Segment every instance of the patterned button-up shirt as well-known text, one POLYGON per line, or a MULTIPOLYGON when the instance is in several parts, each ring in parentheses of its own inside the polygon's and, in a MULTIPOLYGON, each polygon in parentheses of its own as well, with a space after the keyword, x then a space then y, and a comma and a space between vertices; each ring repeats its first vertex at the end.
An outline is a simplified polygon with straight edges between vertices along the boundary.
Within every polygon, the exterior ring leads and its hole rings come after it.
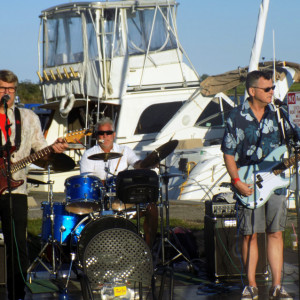
MULTIPOLYGON (((234 156, 238 167, 244 166, 246 165, 259 163, 261 161, 280 145, 283 144, 283 140, 281 136, 281 131, 278 124, 276 111, 272 104, 267 104, 263 117, 259 123, 250 107, 248 98, 243 104, 233 109, 228 118, 222 143, 221 150, 226 154, 234 156)), ((292 130, 287 121, 285 121, 286 136, 292 134, 292 130)), ((298 140, 300 136, 300 132, 298 127, 292 123, 291 124, 296 129, 298 140)))
MULTIPOLYGON (((20 108, 19 107, 21 119, 21 144, 19 150, 11 154, 11 163, 17 162, 26 157, 30 155, 32 149, 37 152, 47 146, 47 143, 43 135, 41 128, 41 124, 38 116, 32 111, 28 109, 20 108)), ((22 169, 12 174, 12 178, 15 180, 24 180, 24 183, 19 187, 12 190, 12 193, 16 193, 27 194, 26 182, 27 168, 22 169)), ((10 138, 12 146, 16 145, 15 144, 15 136, 16 130, 15 121, 14 106, 8 109, 8 117, 10 121, 11 125, 11 134, 10 138)), ((2 131, 2 144, 5 145, 5 139, 2 131)), ((7 193, 7 189, 6 191, 3 193, 7 193)))

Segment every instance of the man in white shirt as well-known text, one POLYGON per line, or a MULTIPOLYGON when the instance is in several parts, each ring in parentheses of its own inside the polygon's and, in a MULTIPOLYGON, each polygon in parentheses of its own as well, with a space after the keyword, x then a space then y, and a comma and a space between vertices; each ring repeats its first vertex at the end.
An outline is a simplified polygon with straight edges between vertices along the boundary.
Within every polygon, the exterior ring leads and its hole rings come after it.
MULTIPOLYGON (((86 150, 81 159, 80 164, 80 171, 81 175, 91 175, 99 177, 103 181, 107 181, 111 176, 115 176, 120 172, 127 169, 130 166, 137 169, 140 168, 140 162, 141 162, 132 149, 127 146, 114 143, 115 135, 114 124, 110 118, 105 117, 105 118, 100 119, 96 126, 97 129, 96 134, 98 144, 87 150, 86 150), (89 156, 101 153, 111 153, 109 152, 122 154, 120 158, 108 159, 107 161, 101 160, 94 160, 88 159, 89 156)), ((144 225, 145 239, 148 245, 152 247, 155 239, 158 223, 158 211, 155 203, 148 203, 146 210, 144 225)))

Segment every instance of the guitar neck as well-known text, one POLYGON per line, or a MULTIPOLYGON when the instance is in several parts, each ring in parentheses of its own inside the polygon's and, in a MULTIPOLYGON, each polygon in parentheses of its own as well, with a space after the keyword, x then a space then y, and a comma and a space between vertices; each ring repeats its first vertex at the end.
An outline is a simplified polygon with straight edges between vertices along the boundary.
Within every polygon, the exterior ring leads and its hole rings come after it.
POLYGON ((44 157, 53 152, 53 150, 52 146, 48 146, 34 153, 29 156, 24 158, 17 162, 12 164, 11 167, 11 172, 14 173, 19 170, 24 168, 28 165, 39 159, 44 157))
MULTIPOLYGON (((288 159, 283 159, 285 160, 281 163, 275 166, 274 170, 273 168, 273 173, 276 175, 282 174, 281 173, 295 164, 296 160, 296 156, 294 156, 288 159)), ((299 161, 300 159, 300 154, 297 155, 298 159, 299 161)))

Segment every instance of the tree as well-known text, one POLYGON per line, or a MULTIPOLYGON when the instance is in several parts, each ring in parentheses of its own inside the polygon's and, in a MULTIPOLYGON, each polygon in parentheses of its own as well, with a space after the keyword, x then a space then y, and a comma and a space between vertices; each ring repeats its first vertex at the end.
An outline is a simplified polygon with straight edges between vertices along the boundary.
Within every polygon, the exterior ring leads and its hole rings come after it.
POLYGON ((17 95, 19 96, 21 104, 22 103, 42 103, 42 93, 39 84, 35 84, 29 81, 23 81, 18 84, 17 95))

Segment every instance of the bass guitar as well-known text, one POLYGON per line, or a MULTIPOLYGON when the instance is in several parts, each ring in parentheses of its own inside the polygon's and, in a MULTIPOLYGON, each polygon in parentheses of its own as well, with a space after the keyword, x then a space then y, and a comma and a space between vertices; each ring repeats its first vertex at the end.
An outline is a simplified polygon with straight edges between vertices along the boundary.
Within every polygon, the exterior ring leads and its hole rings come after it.
MULTIPOLYGON (((54 152, 52 146, 50 145, 26 157, 15 163, 11 163, 11 174, 12 174, 32 163, 54 152)), ((3 157, 0 158, 0 196, 8 187, 7 164, 7 153, 5 150, 3 153, 3 157)), ((63 139, 68 143, 75 143, 79 141, 82 137, 87 136, 93 133, 89 130, 82 130, 68 133, 63 139)), ((12 189, 13 189, 23 184, 25 180, 18 180, 10 179, 10 185, 12 189)), ((9 155, 11 155, 16 149, 16 147, 12 146, 9 155)))
MULTIPOLYGON (((264 161, 258 164, 241 167, 238 172, 240 180, 248 184, 252 184, 254 190, 253 194, 247 197, 236 193, 236 195, 241 202, 243 204, 248 208, 254 209, 259 207, 265 204, 276 189, 289 187, 290 182, 290 178, 285 178, 283 172, 287 169, 294 165, 296 157, 294 156, 288 159, 282 159, 287 150, 286 146, 280 146, 269 154, 264 160, 264 161)), ((298 154, 298 160, 300 157, 298 154)))

